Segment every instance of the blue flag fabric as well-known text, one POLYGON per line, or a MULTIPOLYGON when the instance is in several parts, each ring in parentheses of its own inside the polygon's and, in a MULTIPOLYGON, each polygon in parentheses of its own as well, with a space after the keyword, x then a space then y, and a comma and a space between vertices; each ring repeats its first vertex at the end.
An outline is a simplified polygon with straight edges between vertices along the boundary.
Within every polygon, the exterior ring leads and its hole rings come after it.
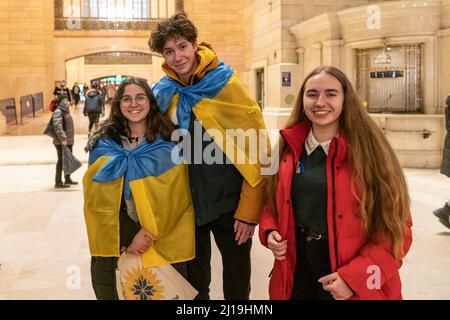
POLYGON ((194 106, 204 98, 212 98, 216 96, 228 82, 233 74, 233 69, 229 66, 220 61, 219 66, 209 72, 196 84, 184 87, 177 81, 171 79, 166 75, 152 88, 155 95, 158 106, 162 113, 166 112, 174 95, 178 93, 179 97, 176 114, 178 119, 179 127, 183 129, 188 129, 190 122, 191 111, 194 106))
POLYGON ((131 199, 131 191, 129 183, 132 181, 150 176, 158 176, 175 167, 178 163, 174 163, 171 159, 172 150, 176 147, 175 143, 169 142, 159 138, 152 143, 145 142, 138 145, 137 147, 130 151, 124 149, 111 139, 100 139, 93 150, 89 153, 89 166, 102 156, 112 156, 101 169, 100 169, 93 179, 95 182, 104 183, 124 176, 125 181, 124 186, 124 194, 126 199, 131 199))

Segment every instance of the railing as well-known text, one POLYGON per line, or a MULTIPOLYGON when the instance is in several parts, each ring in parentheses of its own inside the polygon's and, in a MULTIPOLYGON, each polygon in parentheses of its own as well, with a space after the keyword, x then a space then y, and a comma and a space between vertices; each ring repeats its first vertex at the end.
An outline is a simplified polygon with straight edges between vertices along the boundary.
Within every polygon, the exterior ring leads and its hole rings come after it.
POLYGON ((33 114, 33 97, 30 93, 30 95, 21 96, 20 99, 21 119, 21 124, 23 124, 23 118, 29 115, 33 114))
POLYGON ((35 116, 35 113, 40 110, 44 111, 44 97, 42 92, 39 92, 32 95, 33 97, 33 116, 35 116))
POLYGON ((81 30, 86 31, 105 30, 128 31, 148 31, 153 29, 160 20, 156 19, 148 20, 150 19, 142 20, 122 20, 112 21, 104 19, 96 18, 75 18, 59 17, 55 19, 55 30, 81 30))
POLYGON ((13 98, 6 98, 8 99, 4 99, 0 100, 0 110, 6 118, 6 122, 9 124, 13 123, 18 124, 17 120, 16 109, 15 99, 13 98))
POLYGON ((42 92, 38 92, 38 93, 26 95, 20 97, 21 121, 21 124, 23 124, 23 118, 28 116, 32 114, 33 118, 36 117, 36 113, 39 109, 40 110, 44 111, 44 107, 43 102, 44 98, 42 92))

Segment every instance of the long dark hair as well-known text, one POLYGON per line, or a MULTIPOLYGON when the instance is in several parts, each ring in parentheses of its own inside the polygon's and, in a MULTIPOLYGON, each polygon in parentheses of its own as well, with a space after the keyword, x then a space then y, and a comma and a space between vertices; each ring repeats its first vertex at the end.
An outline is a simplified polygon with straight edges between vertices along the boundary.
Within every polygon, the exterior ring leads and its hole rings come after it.
POLYGON ((145 135, 146 139, 150 142, 153 142, 159 134, 164 140, 170 140, 171 135, 174 127, 170 120, 166 115, 162 114, 157 106, 156 100, 152 91, 148 84, 145 80, 133 77, 129 77, 122 81, 117 90, 112 102, 110 114, 108 119, 101 123, 99 131, 101 135, 111 137, 120 134, 129 137, 130 135, 130 131, 128 125, 128 121, 122 114, 120 106, 120 101, 124 94, 126 86, 133 84, 142 88, 149 100, 150 109, 147 118, 147 129, 145 135))

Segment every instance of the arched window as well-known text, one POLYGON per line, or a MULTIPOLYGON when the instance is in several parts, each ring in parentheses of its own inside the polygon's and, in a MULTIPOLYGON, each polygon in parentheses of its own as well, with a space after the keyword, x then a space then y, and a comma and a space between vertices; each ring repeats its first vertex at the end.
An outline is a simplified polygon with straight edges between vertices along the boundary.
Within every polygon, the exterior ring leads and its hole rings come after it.
POLYGON ((81 30, 144 30, 148 31, 152 22, 169 17, 174 14, 176 9, 179 9, 179 1, 175 0, 55 0, 55 29, 58 30, 76 29, 81 30))

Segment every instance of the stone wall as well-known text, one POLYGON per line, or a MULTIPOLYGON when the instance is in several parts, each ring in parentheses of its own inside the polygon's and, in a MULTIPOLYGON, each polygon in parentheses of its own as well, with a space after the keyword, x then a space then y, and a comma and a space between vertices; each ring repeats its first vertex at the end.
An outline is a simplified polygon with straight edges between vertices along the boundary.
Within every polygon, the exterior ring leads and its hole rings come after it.
POLYGON ((0 99, 14 97, 16 101, 18 119, 20 119, 20 109, 19 104, 20 96, 40 92, 44 92, 45 104, 49 102, 53 88, 53 0, 1 0, 0 6, 0 99))
POLYGON ((198 42, 206 42, 212 45, 214 49, 222 60, 233 67, 240 73, 244 71, 244 27, 243 23, 244 5, 244 1, 240 0, 214 1, 208 0, 197 0, 193 1, 184 1, 184 9, 188 16, 196 26, 199 33, 198 42))

